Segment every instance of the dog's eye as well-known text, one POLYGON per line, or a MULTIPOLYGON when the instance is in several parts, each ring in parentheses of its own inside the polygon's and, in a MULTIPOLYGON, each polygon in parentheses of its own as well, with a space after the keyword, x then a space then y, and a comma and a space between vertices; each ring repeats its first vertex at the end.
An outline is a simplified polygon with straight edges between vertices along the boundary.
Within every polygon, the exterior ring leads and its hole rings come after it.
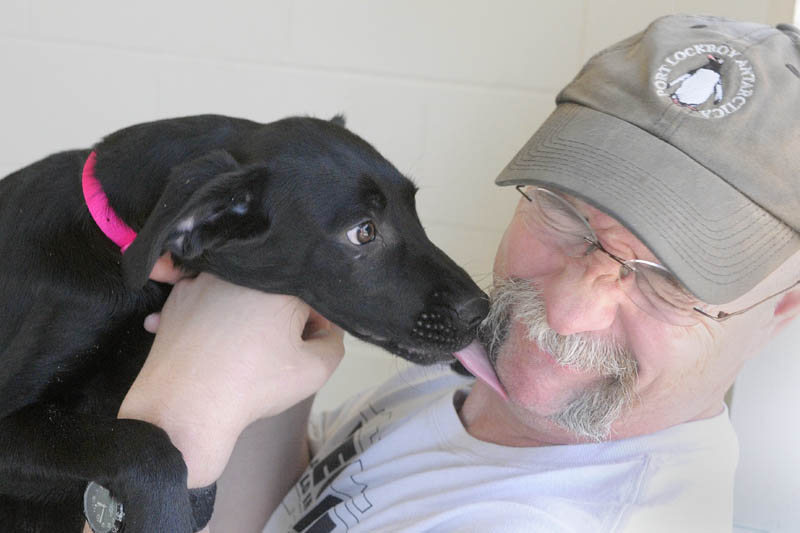
POLYGON ((347 235, 350 242, 357 245, 362 245, 370 242, 374 240, 376 235, 376 229, 374 223, 371 221, 366 221, 348 230, 347 235))

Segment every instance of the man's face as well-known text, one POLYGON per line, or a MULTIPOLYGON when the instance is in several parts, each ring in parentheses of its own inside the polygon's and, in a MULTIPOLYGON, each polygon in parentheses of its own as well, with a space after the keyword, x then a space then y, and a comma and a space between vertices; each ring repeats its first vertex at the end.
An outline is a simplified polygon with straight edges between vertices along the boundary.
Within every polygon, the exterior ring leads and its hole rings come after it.
MULTIPOLYGON (((655 431, 685 421, 713 416, 721 411, 721 401, 746 357, 764 345, 772 306, 764 305, 721 324, 707 319, 691 327, 674 326, 652 317, 633 304, 619 283, 619 264, 600 252, 577 258, 565 256, 546 239, 531 213, 536 207, 522 198, 499 247, 495 263, 495 283, 502 286, 499 297, 506 300, 507 321, 500 318, 494 334, 501 341, 491 355, 499 377, 511 400, 509 406, 515 418, 554 442, 617 438, 655 431), (502 280, 515 280, 510 286, 502 280)), ((587 219, 605 248, 621 258, 660 261, 630 232, 617 221, 576 198, 565 196, 587 219)), ((753 292, 720 308, 734 310, 753 301, 753 292)))

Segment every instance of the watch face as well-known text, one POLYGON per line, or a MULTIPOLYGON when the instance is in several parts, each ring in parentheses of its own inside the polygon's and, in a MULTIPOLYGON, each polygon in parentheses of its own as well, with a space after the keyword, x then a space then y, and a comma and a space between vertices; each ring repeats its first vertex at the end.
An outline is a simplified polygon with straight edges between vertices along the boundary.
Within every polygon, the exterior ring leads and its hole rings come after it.
POLYGON ((115 499, 106 488, 94 482, 90 482, 87 486, 84 495, 84 514, 92 530, 96 533, 113 533, 119 531, 119 527, 124 516, 122 504, 115 499))

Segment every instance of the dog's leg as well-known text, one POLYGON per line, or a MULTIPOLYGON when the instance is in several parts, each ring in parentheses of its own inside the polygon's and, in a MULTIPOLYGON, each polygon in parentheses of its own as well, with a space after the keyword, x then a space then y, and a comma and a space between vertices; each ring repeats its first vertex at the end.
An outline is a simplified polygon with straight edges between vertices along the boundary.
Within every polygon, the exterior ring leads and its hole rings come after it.
POLYGON ((163 430, 146 422, 102 417, 61 411, 52 405, 34 404, 18 411, 0 421, 0 495, 6 495, 18 500, 45 501, 59 492, 93 480, 107 487, 123 504, 125 513, 125 532, 130 533, 172 532, 176 533, 191 532, 195 527, 189 495, 186 485, 187 473, 183 458, 163 430))
POLYGON ((85 520, 81 512, 82 506, 82 492, 77 489, 72 491, 70 497, 56 501, 38 502, 34 504, 6 496, 0 495, 0 531, 19 533, 52 533, 56 531, 63 533, 81 533, 85 520))

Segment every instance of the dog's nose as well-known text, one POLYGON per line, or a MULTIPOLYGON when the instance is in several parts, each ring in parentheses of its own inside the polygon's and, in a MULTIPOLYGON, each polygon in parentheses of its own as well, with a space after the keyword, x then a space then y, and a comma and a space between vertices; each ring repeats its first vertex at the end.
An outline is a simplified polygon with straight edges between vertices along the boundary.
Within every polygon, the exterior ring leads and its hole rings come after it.
POLYGON ((461 322, 467 325, 469 329, 474 329, 480 324, 487 315, 489 311, 489 303, 487 299, 483 297, 475 297, 460 303, 455 306, 455 310, 458 317, 461 322))
POLYGON ((472 293, 467 297, 459 299, 444 291, 437 291, 431 294, 429 302, 424 309, 416 318, 412 331, 413 335, 443 351, 452 351, 463 347, 465 343, 473 339, 478 326, 488 313, 489 309, 488 298, 477 296, 472 293))

